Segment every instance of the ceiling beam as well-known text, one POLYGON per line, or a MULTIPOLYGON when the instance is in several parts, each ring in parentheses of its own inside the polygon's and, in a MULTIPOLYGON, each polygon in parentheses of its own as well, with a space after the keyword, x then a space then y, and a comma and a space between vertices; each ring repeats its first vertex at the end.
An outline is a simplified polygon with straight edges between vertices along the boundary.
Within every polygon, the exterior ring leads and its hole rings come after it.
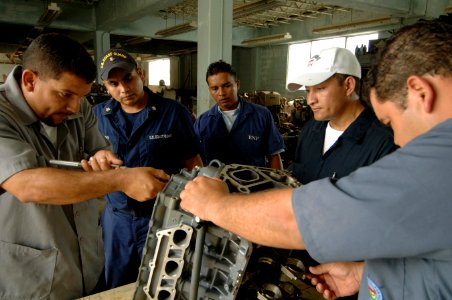
POLYGON ((412 2, 422 1, 424 2, 427 0, 396 0, 398 1, 390 0, 346 0, 348 1, 340 0, 322 0, 322 3, 326 4, 339 6, 368 11, 373 11, 377 13, 390 14, 409 14, 412 2))
MULTIPOLYGON (((129 26, 130 24, 143 18, 158 14, 159 11, 176 4, 181 0, 130 0, 126 1, 120 0, 110 0, 106 1, 100 1, 96 9, 96 29, 99 30, 110 32, 120 28, 129 26)), ((164 24, 163 19, 162 22, 164 24)))
MULTIPOLYGON (((34 26, 38 25, 39 19, 48 8, 47 1, 7 0, 0 0, 0 22, 34 26)), ((94 6, 75 4, 68 2, 63 2, 59 1, 58 6, 61 10, 59 15, 49 24, 42 24, 46 27, 50 27, 60 29, 91 31, 95 30, 94 6)))

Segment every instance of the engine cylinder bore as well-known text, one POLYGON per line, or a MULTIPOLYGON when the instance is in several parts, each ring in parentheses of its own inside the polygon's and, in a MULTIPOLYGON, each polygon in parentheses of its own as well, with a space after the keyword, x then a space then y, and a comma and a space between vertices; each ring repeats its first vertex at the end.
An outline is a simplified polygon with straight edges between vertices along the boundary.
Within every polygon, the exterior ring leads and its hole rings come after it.
POLYGON ((262 289, 259 295, 265 297, 265 299, 272 300, 277 300, 282 299, 283 296, 282 293, 281 289, 276 285, 275 284, 267 283, 262 286, 262 289))
POLYGON ((160 300, 166 300, 171 298, 171 293, 169 291, 165 290, 160 290, 158 294, 158 295, 157 299, 160 300))
POLYGON ((176 246, 181 247, 187 244, 188 241, 189 243, 189 240, 187 240, 187 236, 188 236, 187 232, 181 229, 175 231, 173 237, 173 242, 176 246))
POLYGON ((176 261, 170 260, 166 262, 165 269, 165 273, 169 276, 175 276, 178 274, 178 270, 180 266, 179 265, 176 261))

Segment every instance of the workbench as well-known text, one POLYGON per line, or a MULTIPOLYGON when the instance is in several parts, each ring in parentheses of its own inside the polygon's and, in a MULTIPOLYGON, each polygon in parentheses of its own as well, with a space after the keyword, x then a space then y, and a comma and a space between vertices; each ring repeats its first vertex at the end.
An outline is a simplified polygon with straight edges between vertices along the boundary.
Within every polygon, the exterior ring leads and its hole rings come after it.
POLYGON ((119 287, 106 291, 81 298, 78 300, 132 300, 136 285, 136 283, 133 283, 119 287))
MULTIPOLYGON (((132 283, 127 285, 106 291, 96 294, 81 298, 78 300, 132 300, 133 295, 136 287, 136 283, 132 283)), ((323 298, 320 294, 316 292, 315 288, 307 285, 303 285, 302 290, 302 298, 299 300, 322 300, 323 298)))

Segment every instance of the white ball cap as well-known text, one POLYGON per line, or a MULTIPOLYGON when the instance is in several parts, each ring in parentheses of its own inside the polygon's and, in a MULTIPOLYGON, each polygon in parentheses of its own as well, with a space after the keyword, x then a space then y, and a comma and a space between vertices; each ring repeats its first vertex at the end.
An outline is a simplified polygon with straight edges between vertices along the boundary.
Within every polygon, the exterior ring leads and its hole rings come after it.
POLYGON ((360 78, 361 78, 361 67, 355 55, 347 49, 335 47, 323 50, 318 54, 312 57, 308 62, 301 70, 301 74, 296 77, 287 84, 287 89, 290 91, 295 91, 299 89, 303 86, 311 86, 319 84, 325 81, 336 73, 354 76, 360 78))

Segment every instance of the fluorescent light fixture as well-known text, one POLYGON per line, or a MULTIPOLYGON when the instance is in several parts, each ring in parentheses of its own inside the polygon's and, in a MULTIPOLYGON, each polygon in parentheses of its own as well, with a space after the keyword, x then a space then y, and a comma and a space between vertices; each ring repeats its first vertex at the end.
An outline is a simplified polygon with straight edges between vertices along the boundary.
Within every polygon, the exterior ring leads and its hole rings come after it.
POLYGON ((260 1, 259 1, 244 5, 236 7, 233 11, 233 18, 234 20, 248 16, 252 14, 256 14, 261 12, 275 8, 284 4, 282 1, 278 0, 262 0, 260 1))
POLYGON ((157 31, 154 35, 165 37, 174 35, 191 31, 197 29, 197 25, 196 22, 187 22, 189 23, 185 23, 157 31))
POLYGON ((246 39, 242 41, 242 44, 247 45, 259 45, 275 43, 284 41, 292 39, 291 33, 287 32, 286 33, 274 34, 275 35, 262 36, 254 38, 246 39))
POLYGON ((366 29, 374 27, 389 25, 393 25, 400 24, 400 20, 396 18, 385 17, 383 18, 375 19, 359 21, 348 23, 328 26, 317 28, 312 31, 315 34, 319 34, 336 33, 350 30, 361 29, 366 29))
POLYGON ((50 24, 60 15, 61 11, 61 10, 57 3, 53 2, 51 2, 47 7, 45 12, 41 15, 37 22, 38 22, 38 25, 42 26, 46 26, 50 24))
POLYGON ((135 45, 147 42, 148 42, 152 39, 149 37, 133 37, 124 41, 128 45, 135 45))

